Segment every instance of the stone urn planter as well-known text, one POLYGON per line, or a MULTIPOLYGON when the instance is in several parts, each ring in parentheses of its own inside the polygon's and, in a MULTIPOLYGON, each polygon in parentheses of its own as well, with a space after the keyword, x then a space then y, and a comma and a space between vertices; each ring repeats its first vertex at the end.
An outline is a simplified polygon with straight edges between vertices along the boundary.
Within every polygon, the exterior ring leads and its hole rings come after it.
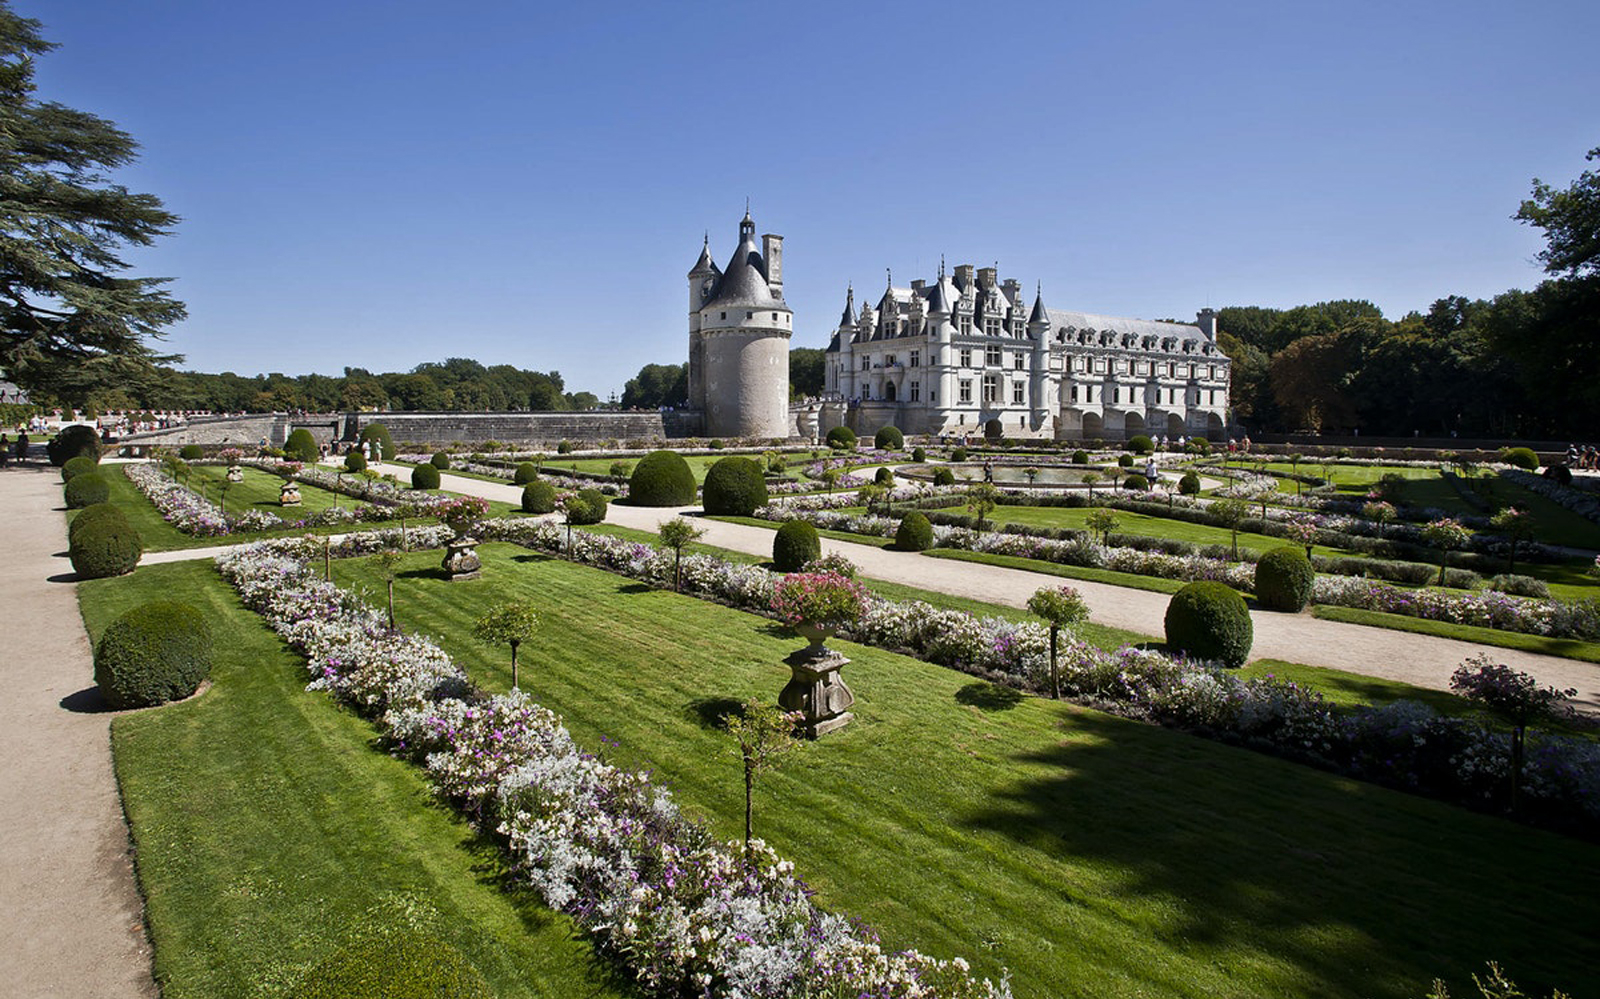
POLYGON ((302 497, 297 485, 292 481, 286 481, 280 489, 280 506, 298 506, 302 504, 302 497))
POLYGON ((458 536, 447 543, 445 557, 442 564, 452 582, 477 578, 481 575, 482 565, 475 551, 478 541, 468 536, 458 536))
POLYGON ((242 482, 244 478, 244 473, 242 467, 238 465, 232 465, 227 469, 226 476, 229 482, 237 483, 242 482))
POLYGON ((803 622, 794 626, 810 643, 807 647, 793 652, 784 660, 791 670, 791 679, 779 694, 779 705, 787 711, 798 712, 801 716, 799 727, 808 738, 816 738, 846 725, 854 717, 849 710, 855 699, 839 672, 850 660, 838 652, 824 647, 825 640, 837 632, 837 628, 803 622))

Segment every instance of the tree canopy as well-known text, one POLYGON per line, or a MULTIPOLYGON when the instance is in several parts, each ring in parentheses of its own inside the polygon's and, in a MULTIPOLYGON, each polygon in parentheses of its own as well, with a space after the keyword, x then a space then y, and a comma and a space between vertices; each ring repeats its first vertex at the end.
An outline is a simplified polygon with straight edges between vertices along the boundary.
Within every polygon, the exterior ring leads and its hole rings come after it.
MULTIPOLYGON (((1523 201, 1513 218, 1544 230, 1548 247, 1538 255, 1548 273, 1576 277, 1600 274, 1600 173, 1587 169, 1563 191, 1537 179, 1533 180, 1532 198, 1523 201)), ((1600 160, 1600 146, 1585 154, 1588 161, 1600 160)))
POLYGON ((165 327, 185 317, 185 308, 163 288, 168 279, 124 276, 129 264, 119 255, 128 247, 146 246, 172 231, 178 220, 154 195, 131 192, 111 180, 107 173, 134 160, 138 144, 110 121, 35 96, 35 58, 55 47, 41 37, 39 21, 18 16, 0 0, 0 366, 19 384, 37 392, 80 397, 95 387, 142 377, 152 362, 177 358, 156 354, 149 342, 162 336, 165 327))

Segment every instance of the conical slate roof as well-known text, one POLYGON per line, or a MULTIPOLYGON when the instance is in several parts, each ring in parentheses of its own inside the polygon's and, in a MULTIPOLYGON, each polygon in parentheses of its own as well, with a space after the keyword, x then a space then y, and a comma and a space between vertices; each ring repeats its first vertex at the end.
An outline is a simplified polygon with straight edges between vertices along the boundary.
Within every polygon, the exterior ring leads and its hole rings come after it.
POLYGON ((741 228, 743 237, 723 273, 712 299, 706 306, 789 310, 782 300, 774 296, 768 283, 765 264, 747 213, 741 228))
POLYGON ((1036 299, 1029 320, 1030 325, 1041 321, 1048 322, 1048 312, 1042 300, 1042 283, 1036 294, 1036 299))
POLYGON ((708 236, 700 255, 695 265, 689 273, 688 277, 698 277, 721 274, 721 272, 713 261, 709 252, 708 236))

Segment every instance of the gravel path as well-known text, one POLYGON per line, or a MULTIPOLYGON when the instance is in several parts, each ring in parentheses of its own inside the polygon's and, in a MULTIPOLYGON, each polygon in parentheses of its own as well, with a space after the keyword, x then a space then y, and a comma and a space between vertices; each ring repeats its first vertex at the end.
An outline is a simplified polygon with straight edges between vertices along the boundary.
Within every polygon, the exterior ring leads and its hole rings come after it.
POLYGON ((0 996, 98 998, 155 997, 141 904, 130 863, 130 842, 113 773, 109 739, 110 713, 95 713, 92 660, 66 558, 60 482, 55 468, 10 468, 0 473, 0 504, 7 512, 2 527, 6 557, 0 564, 0 600, 9 628, 0 682, 0 834, 0 996))

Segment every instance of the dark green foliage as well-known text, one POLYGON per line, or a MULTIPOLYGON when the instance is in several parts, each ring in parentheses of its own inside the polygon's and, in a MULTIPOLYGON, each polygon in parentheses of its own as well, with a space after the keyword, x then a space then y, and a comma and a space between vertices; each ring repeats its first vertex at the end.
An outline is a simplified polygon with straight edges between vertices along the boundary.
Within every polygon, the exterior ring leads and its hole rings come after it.
POLYGON ((934 539, 932 526, 926 515, 917 511, 912 511, 904 516, 897 528, 895 539, 896 548, 905 551, 925 551, 932 547, 934 539))
POLYGON ((423 464, 413 467, 411 478, 412 488, 419 490, 429 490, 439 488, 440 480, 439 470, 432 464, 423 464))
POLYGON ((912 450, 912 460, 918 463, 922 463, 926 461, 926 450, 922 447, 918 446, 912 450))
POLYGON ((1542 475, 1560 485, 1570 485, 1573 477, 1570 468, 1564 465, 1554 465, 1546 467, 1542 475))
POLYGON ((826 436, 826 441, 829 446, 837 450, 850 450, 855 448, 857 444, 857 438, 854 432, 844 425, 829 430, 826 436))
POLYGON ((294 430, 290 433, 284 446, 285 457, 304 463, 315 463, 320 457, 320 449, 310 431, 302 427, 294 430))
POLYGON ((393 460, 396 454, 395 445, 388 429, 382 423, 372 423, 362 428, 359 437, 360 442, 365 445, 376 439, 379 445, 379 454, 382 460, 393 460))
POLYGON ((122 530, 131 530, 131 525, 121 510, 112 503, 106 502, 89 505, 73 516, 68 528, 69 547, 79 533, 98 523, 107 522, 122 530))
POLYGON ((54 437, 46 443, 47 456, 52 465, 60 467, 73 457, 86 456, 98 461, 101 451, 99 437, 94 428, 83 424, 73 424, 64 428, 54 437))
POLYGON ((1219 661, 1230 667, 1242 666, 1247 659, 1253 640, 1253 628, 1246 603, 1237 592, 1220 582, 1198 581, 1188 584, 1173 595, 1165 614, 1164 625, 1167 646, 1195 658, 1219 661))
POLYGON ((1137 491, 1141 492, 1148 491, 1150 484, 1146 477, 1142 474, 1138 473, 1134 473, 1127 476, 1122 483, 1123 488, 1130 491, 1137 491))
POLYGON ((1186 471, 1180 480, 1178 488, 1180 493, 1184 495, 1196 495, 1200 492, 1201 484, 1199 476, 1194 471, 1186 471))
POLYGON ((716 515, 749 516, 759 507, 765 505, 768 499, 768 491, 760 465, 755 461, 746 457, 731 456, 719 460, 711 466, 706 475, 702 491, 703 504, 706 513, 716 515))
POLYGON ((1255 572, 1255 595, 1260 604, 1267 609, 1292 613, 1300 612, 1310 601, 1315 575, 1313 568, 1302 547, 1286 546, 1269 551, 1258 560, 1255 572))
POLYGON ((950 453, 950 461, 955 462, 965 462, 968 458, 968 450, 964 447, 954 447, 950 453))
POLYGON ((1501 460, 1510 465, 1530 471, 1534 471, 1538 468, 1540 463, 1536 454, 1532 449, 1525 447, 1511 447, 1505 449, 1500 453, 1501 460))
POLYGON ((569 522, 575 525, 590 525, 604 522, 609 502, 607 498, 599 489, 585 488, 567 500, 566 508, 569 522))
POLYGON ((947 486, 955 484, 955 478, 953 470, 943 467, 935 469, 933 476, 933 484, 940 486, 947 486))
POLYGON ((713 450, 721 450, 726 446, 724 441, 721 439, 712 439, 709 443, 709 448, 713 450))
POLYGON ((453 946, 412 931, 400 931, 344 947, 314 967, 289 994, 288 999, 494 999, 484 978, 453 946))
POLYGON ((360 450, 351 450, 345 455, 343 464, 346 470, 352 473, 358 473, 364 471, 367 467, 367 460, 360 450))
POLYGON ((774 567, 777 571, 788 573, 800 571, 805 564, 821 556, 820 540, 816 529, 809 521, 791 520, 783 523, 774 536, 773 559, 774 567))
POLYGON ((513 477, 513 483, 517 485, 525 485, 538 479, 539 475, 537 466, 530 462, 524 462, 517 465, 513 477))
POLYGON ((902 432, 896 427, 890 425, 879 429, 876 433, 874 439, 874 444, 877 449, 884 450, 901 450, 904 446, 904 438, 902 432))
POLYGON ((69 482, 78 475, 86 473, 93 473, 99 468, 98 463, 95 459, 87 455, 79 455, 68 460, 62 466, 62 476, 63 482, 69 482))
POLYGON ((1146 435, 1141 434, 1134 436, 1127 441, 1127 449, 1135 454, 1143 455, 1151 453, 1154 449, 1154 444, 1151 438, 1146 435))
POLYGON ((439 471, 445 471, 449 470, 451 464, 448 452, 440 451, 436 451, 430 456, 429 463, 433 468, 439 471))
POLYGON ((95 651, 95 680, 108 706, 117 709, 152 706, 191 696, 210 673, 212 646, 210 629, 203 615, 190 605, 167 601, 156 601, 132 608, 106 628, 95 651))
POLYGON ((568 440, 563 440, 558 443, 557 449, 557 453, 562 454, 570 454, 573 450, 573 446, 568 440))
POLYGON ((696 494, 695 478, 686 461, 676 451, 658 450, 646 455, 636 466, 630 479, 629 504, 651 507, 685 506, 694 502, 696 494))
POLYGON ((91 505, 108 502, 110 491, 109 484, 99 472, 90 472, 77 475, 65 484, 64 491, 65 504, 68 509, 81 509, 91 505))
POLYGON ((1084 465, 1088 463, 1089 457, 1087 451, 1080 449, 1073 452, 1072 459, 1072 464, 1084 465))
POLYGON ((186 461, 193 461, 202 458, 204 454, 204 450, 199 444, 188 444, 181 447, 179 453, 179 457, 186 461))
POLYGON ((876 470, 874 477, 875 484, 886 485, 892 485, 894 481, 894 474, 888 467, 881 467, 876 470))
POLYGON ((81 577, 92 579, 121 575, 132 571, 136 566, 142 553, 142 543, 136 531, 123 519, 120 523, 110 518, 98 519, 71 536, 69 546, 69 556, 75 572, 81 577))
POLYGON ((547 514, 555 511, 556 490, 550 483, 537 479, 524 485, 521 498, 521 508, 524 513, 547 514))
POLYGON ((1133 457, 1129 454, 1123 454, 1118 456, 1117 463, 1121 468, 1130 468, 1133 464, 1133 457))

